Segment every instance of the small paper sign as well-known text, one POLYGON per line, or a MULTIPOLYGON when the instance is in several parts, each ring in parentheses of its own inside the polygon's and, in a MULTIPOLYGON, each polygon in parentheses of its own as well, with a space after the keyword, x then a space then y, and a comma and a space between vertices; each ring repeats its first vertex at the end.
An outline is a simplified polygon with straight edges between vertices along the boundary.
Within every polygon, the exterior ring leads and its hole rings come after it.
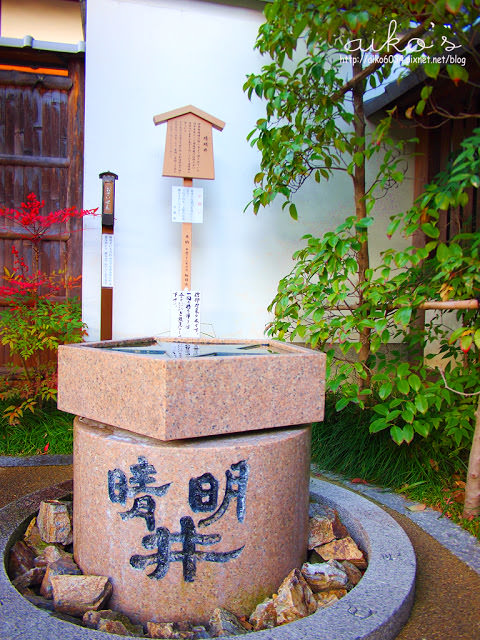
POLYGON ((102 263, 101 267, 102 273, 102 287, 113 287, 113 277, 114 255, 114 245, 113 241, 114 237, 113 234, 102 234, 102 263))
POLYGON ((186 223, 203 223, 203 188, 184 187, 175 185, 172 189, 172 221, 186 223))
POLYGON ((171 337, 200 337, 200 292, 185 290, 183 291, 177 291, 173 293, 171 312, 171 337))

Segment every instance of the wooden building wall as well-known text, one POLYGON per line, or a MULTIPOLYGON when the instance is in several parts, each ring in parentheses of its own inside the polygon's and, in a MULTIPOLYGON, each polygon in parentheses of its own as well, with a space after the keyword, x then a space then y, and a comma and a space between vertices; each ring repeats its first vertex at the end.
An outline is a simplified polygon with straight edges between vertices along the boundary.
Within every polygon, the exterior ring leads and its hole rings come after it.
MULTIPOLYGON (((446 168, 448 162, 460 151, 462 141, 472 134, 474 128, 480 126, 480 122, 475 118, 467 118, 463 119, 452 119, 444 121, 441 127, 423 128, 417 128, 417 134, 418 138, 415 179, 415 197, 423 192, 424 185, 433 180, 438 173, 446 168)), ((480 230, 480 204, 478 200, 478 189, 472 187, 469 191, 469 201, 466 207, 458 207, 440 211, 440 217, 439 224, 441 241, 448 242, 456 234, 462 232, 474 232, 480 230)))
MULTIPOLYGON (((55 66, 46 73, 34 73, 35 67, 49 63, 41 58, 21 61, 22 66, 29 62, 33 69, 29 72, 20 70, 16 60, 0 69, 0 207, 18 208, 32 191, 45 203, 44 214, 71 206, 82 207, 83 173, 84 71, 83 59, 75 57, 55 61, 55 66)), ((57 225, 41 244, 40 270, 47 273, 64 269, 67 263, 69 276, 81 276, 82 244, 82 219, 77 219, 63 225, 57 225)), ((4 267, 13 268, 12 244, 31 266, 32 250, 31 243, 22 238, 22 232, 10 221, 1 219, 0 224, 0 277, 4 267)), ((0 367, 9 359, 6 347, 0 347, 0 367)), ((0 62, 12 62, 8 52, 0 50, 0 62)), ((0 298, 0 310, 4 307, 0 298)))

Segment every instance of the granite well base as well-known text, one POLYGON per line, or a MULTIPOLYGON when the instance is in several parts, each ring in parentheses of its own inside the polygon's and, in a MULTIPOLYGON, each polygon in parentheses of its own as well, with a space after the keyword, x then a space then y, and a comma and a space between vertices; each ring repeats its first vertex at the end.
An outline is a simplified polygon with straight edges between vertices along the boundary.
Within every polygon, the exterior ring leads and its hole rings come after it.
MULTIPOLYGON (((342 519, 360 546, 369 554, 369 566, 359 585, 337 603, 306 618, 271 630, 254 633, 255 640, 317 640, 393 640, 408 618, 413 601, 416 563, 412 546, 402 528, 383 510, 359 495, 330 483, 315 479, 310 480, 310 496, 313 501, 322 501, 337 509, 342 519)), ((117 640, 118 636, 80 627, 57 618, 29 603, 11 584, 2 561, 0 565, 0 640, 111 640, 117 640)), ((0 510, 0 554, 4 559, 12 544, 22 536, 27 524, 43 500, 61 497, 72 491, 70 482, 31 494, 0 510)))
POLYGON ((221 606, 240 616, 250 614, 257 604, 274 592, 287 574, 307 559, 310 438, 310 427, 266 430, 233 435, 166 442, 145 437, 84 418, 76 418, 74 424, 74 558, 84 573, 109 577, 114 588, 110 607, 124 613, 137 623, 190 621, 200 624, 207 623, 214 607, 221 606))

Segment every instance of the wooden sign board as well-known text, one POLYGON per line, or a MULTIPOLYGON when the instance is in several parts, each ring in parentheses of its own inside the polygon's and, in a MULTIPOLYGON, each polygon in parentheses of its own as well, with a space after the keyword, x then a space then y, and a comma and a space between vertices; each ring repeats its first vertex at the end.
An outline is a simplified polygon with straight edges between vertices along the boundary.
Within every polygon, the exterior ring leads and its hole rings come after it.
POLYGON ((164 159, 163 176, 207 179, 215 179, 212 140, 212 128, 210 124, 195 116, 185 115, 169 121, 167 125, 166 143, 164 159))
POLYGON ((159 124, 167 122, 167 129, 163 171, 163 176, 197 179, 214 179, 214 168, 212 126, 219 130, 223 129, 225 123, 193 106, 189 105, 154 117, 154 124, 159 124))

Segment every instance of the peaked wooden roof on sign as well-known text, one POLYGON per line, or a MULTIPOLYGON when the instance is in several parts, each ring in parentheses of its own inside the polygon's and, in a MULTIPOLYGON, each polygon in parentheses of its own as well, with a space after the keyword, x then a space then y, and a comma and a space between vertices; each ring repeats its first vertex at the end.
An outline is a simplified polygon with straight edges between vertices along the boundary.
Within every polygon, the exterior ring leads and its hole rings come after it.
POLYGON ((160 124, 177 117, 191 113, 208 122, 217 130, 222 131, 226 123, 192 105, 187 105, 155 116, 153 118, 155 125, 160 124))

